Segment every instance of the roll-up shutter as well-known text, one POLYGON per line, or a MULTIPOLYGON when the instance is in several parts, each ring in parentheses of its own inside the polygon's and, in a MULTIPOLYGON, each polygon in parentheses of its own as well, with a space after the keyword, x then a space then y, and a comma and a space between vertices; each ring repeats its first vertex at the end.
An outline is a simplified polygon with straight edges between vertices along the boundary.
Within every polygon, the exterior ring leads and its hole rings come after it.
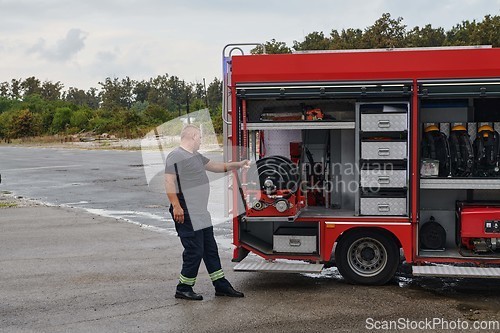
POLYGON ((418 81, 418 95, 423 98, 438 98, 467 97, 500 97, 500 78, 493 79, 469 80, 424 80, 418 81))
POLYGON ((236 84, 237 96, 246 99, 252 99, 281 98, 285 99, 292 98, 346 98, 379 97, 407 97, 411 95, 412 87, 411 81, 386 81, 384 82, 337 82, 333 83, 329 82, 289 83, 244 83, 236 84))

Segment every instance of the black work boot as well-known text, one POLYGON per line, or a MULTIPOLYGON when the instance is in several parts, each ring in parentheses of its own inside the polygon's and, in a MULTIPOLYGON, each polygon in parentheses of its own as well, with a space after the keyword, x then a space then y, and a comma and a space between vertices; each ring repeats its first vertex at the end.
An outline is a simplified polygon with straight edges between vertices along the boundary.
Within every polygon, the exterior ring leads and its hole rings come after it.
POLYGON ((234 289, 230 283, 225 278, 221 278, 213 282, 213 283, 215 287, 215 295, 218 296, 239 297, 244 297, 244 294, 234 289))
POLYGON ((203 299, 202 295, 198 294, 193 291, 192 287, 187 285, 181 284, 179 284, 176 289, 175 298, 181 299, 194 300, 203 300, 203 299))

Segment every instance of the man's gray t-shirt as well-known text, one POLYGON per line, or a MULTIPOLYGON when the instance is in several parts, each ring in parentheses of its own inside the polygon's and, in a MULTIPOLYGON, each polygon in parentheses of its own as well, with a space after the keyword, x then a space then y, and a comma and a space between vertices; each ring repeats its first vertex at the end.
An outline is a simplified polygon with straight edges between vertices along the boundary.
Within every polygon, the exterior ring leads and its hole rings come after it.
POLYGON ((179 197, 181 207, 188 212, 194 231, 199 230, 211 226, 211 220, 210 215, 207 209, 210 191, 209 180, 205 168, 205 166, 210 160, 197 152, 193 153, 179 147, 169 153, 166 160, 165 173, 169 174, 176 175, 175 165, 177 165, 177 173, 180 184, 180 190, 177 183, 177 193, 182 193, 179 197))

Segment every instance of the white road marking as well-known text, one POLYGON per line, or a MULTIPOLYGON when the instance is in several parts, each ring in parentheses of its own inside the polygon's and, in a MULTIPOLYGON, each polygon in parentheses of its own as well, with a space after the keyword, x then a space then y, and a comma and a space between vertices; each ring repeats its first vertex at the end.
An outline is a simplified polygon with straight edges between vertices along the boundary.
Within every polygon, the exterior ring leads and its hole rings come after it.
POLYGON ((44 169, 63 168, 67 168, 80 167, 83 165, 66 165, 64 166, 52 166, 40 167, 24 168, 8 169, 4 170, 0 170, 1 172, 14 171, 34 170, 44 169))

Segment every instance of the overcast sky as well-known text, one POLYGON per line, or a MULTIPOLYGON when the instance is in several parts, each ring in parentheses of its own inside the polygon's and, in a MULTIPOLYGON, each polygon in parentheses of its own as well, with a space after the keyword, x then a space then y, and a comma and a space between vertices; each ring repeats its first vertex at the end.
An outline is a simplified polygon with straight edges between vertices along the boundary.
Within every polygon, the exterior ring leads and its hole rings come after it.
POLYGON ((129 77, 140 80, 163 74, 175 75, 190 82, 201 82, 205 77, 209 83, 215 77, 221 77, 221 51, 225 44, 240 42, 264 42, 274 38, 291 46, 294 40, 302 41, 305 34, 315 31, 323 31, 327 36, 332 29, 355 28, 363 29, 372 24, 385 12, 389 12, 393 18, 403 17, 403 23, 410 28, 427 24, 448 29, 464 20, 481 20, 487 14, 500 15, 500 0, 426 0, 412 1, 380 0, 303 0, 254 0, 250 1, 210 0, 205 1, 135 0, 0 0, 0 82, 35 76, 41 80, 60 81, 67 87, 85 88, 98 87, 98 82, 108 77, 129 77))

